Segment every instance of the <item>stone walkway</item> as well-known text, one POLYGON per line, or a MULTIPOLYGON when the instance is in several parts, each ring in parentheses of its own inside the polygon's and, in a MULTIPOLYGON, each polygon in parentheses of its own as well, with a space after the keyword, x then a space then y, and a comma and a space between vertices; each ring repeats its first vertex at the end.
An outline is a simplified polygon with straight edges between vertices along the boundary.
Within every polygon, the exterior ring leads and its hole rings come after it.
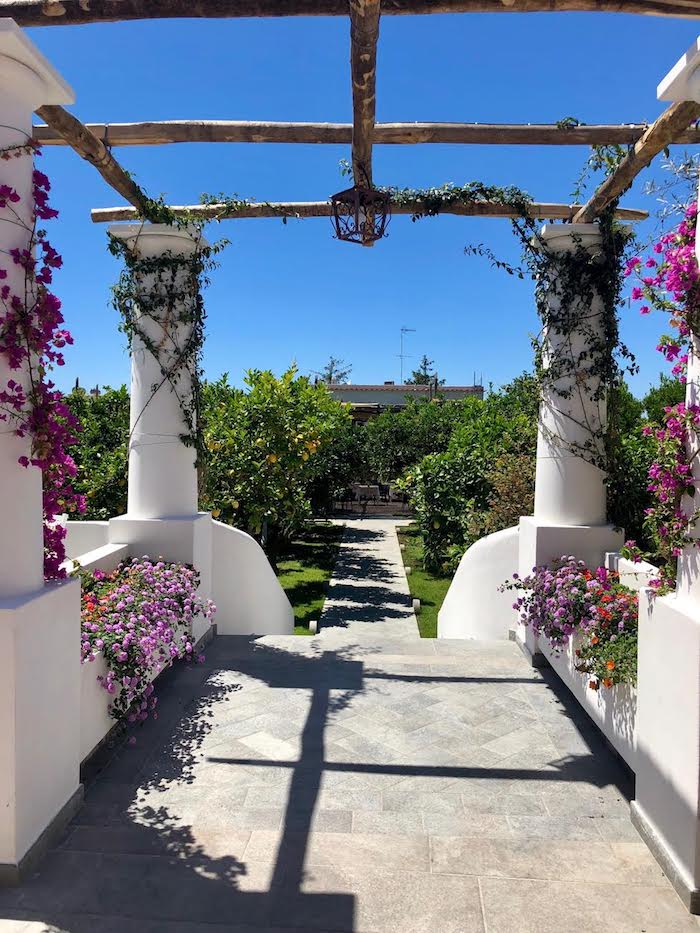
POLYGON ((256 933, 262 930, 465 933, 673 933, 697 929, 628 820, 629 779, 555 676, 530 669, 514 644, 420 640, 412 614, 392 521, 367 520, 350 523, 318 637, 216 638, 202 667, 171 672, 159 686, 161 716, 139 730, 137 746, 117 748, 87 790, 86 803, 62 841, 23 888, 0 893, 0 933, 58 930, 74 933, 256 933))

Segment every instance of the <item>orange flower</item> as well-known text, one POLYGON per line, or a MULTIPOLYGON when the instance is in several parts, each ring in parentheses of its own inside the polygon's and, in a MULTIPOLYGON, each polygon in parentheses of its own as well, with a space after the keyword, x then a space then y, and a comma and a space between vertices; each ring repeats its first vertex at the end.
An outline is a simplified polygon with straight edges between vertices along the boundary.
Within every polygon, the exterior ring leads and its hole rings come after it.
POLYGON ((610 678, 607 678, 603 679, 603 685, 607 688, 611 688, 613 685, 613 680, 610 678))
POLYGON ((609 671, 613 671, 615 668, 615 661, 611 659, 606 662, 606 666, 609 671))
POLYGON ((596 635, 592 635, 591 638, 591 644, 594 645, 598 644, 599 640, 597 636, 596 635))
POLYGON ((598 691, 597 690, 599 689, 599 685, 598 681, 594 680, 590 680, 588 685, 590 689, 598 691))

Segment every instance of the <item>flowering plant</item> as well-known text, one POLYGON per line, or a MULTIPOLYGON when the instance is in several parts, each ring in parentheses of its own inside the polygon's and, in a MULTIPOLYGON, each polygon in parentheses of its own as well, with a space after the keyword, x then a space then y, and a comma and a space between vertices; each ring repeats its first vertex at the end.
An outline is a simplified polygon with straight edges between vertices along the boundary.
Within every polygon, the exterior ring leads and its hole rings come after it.
POLYGON ((673 366, 672 373, 685 382, 688 354, 688 347, 691 334, 700 332, 700 277, 695 250, 697 215, 697 202, 693 202, 685 209, 683 218, 676 228, 662 235, 652 248, 653 255, 644 260, 639 255, 626 262, 624 276, 629 277, 634 274, 639 280, 639 284, 632 289, 631 296, 633 300, 646 302, 640 308, 641 314, 649 314, 652 308, 669 314, 669 324, 676 334, 662 336, 657 348, 673 366))
MULTIPOLYGON (((31 437, 31 455, 19 457, 19 463, 26 468, 36 467, 43 471, 44 574, 47 579, 64 577, 65 528, 56 520, 61 513, 84 511, 84 499, 71 487, 76 466, 66 450, 74 442, 78 424, 48 374, 53 367, 64 365, 63 349, 74 341, 64 326, 60 300, 49 290, 54 270, 62 266, 61 258, 37 223, 57 217, 57 212, 49 206, 50 181, 45 174, 35 170, 33 174, 33 195, 30 215, 21 209, 21 196, 9 185, 0 183, 0 214, 17 228, 21 246, 8 250, 9 262, 0 265, 0 352, 9 368, 19 374, 0 386, 0 421, 10 424, 17 437, 31 437), (13 266, 23 271, 22 286, 12 288, 6 281, 13 266)), ((33 143, 0 151, 0 159, 5 161, 40 151, 33 143)))
POLYGON ((516 574, 500 588, 520 591, 513 608, 520 612, 522 623, 530 627, 535 634, 543 636, 557 652, 565 648, 575 634, 580 636, 580 645, 576 648, 577 670, 592 675, 588 686, 597 690, 601 682, 607 688, 619 683, 634 683, 636 678, 637 632, 637 594, 620 584, 619 575, 602 567, 592 571, 572 556, 563 556, 551 566, 534 567, 531 574, 522 579, 516 574))
MULTIPOLYGON (((699 546, 700 542, 690 536, 689 530, 700 515, 684 497, 694 497, 693 466, 699 452, 700 405, 680 403, 666 407, 662 426, 647 425, 643 430, 646 435, 654 437, 657 447, 655 459, 649 470, 649 491, 653 494, 654 504, 646 510, 645 524, 657 548, 657 554, 651 556, 661 564, 659 577, 650 583, 661 594, 675 587, 676 559, 687 545, 699 546)), ((644 315, 653 308, 669 314, 669 322, 675 333, 662 336, 657 348, 673 366, 672 372, 682 382, 686 381, 690 345, 693 337, 700 335, 700 276, 695 249, 697 218, 697 201, 685 208, 683 218, 675 229, 662 235, 653 246, 653 254, 644 261, 638 255, 628 262, 624 275, 637 274, 641 284, 632 289, 632 299, 647 301, 640 309, 644 315)), ((643 558, 634 540, 625 544, 624 554, 635 560, 643 558)))
POLYGON ((146 557, 122 563, 114 572, 108 574, 98 570, 83 574, 81 655, 83 664, 93 660, 101 652, 108 669, 106 676, 97 678, 112 697, 110 712, 117 719, 124 717, 131 723, 145 720, 156 705, 152 680, 177 659, 194 659, 192 624, 197 615, 210 619, 215 611, 213 603, 198 598, 199 573, 190 566, 160 561, 154 562, 146 557))

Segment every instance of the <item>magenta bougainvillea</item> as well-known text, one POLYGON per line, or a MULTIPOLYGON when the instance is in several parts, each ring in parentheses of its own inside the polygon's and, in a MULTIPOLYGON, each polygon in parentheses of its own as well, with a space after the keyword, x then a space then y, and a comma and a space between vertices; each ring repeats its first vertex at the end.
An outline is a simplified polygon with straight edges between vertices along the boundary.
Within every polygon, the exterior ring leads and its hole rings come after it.
MULTIPOLYGON (((653 495, 653 505, 646 510, 646 522, 657 549, 655 557, 661 564, 659 577, 651 582, 657 592, 667 592, 675 586, 676 560, 686 546, 700 544, 688 532, 700 515, 690 503, 695 494, 693 475, 700 433, 700 405, 680 403, 666 408, 663 425, 649 425, 643 430, 656 441, 656 455, 649 472, 649 490, 653 495)), ((667 313, 672 333, 662 336, 657 348, 672 366, 672 372, 680 381, 685 382, 691 341, 700 334, 700 277, 695 248, 697 217, 697 201, 685 208, 684 217, 674 230, 662 235, 652 248, 652 255, 643 260, 639 255, 628 262, 625 274, 638 276, 639 282, 632 290, 632 299, 642 301, 641 312, 647 315, 652 309, 667 313)), ((626 543, 626 553, 637 561, 643 556, 633 540, 626 543)))
MULTIPOLYGON (((46 580, 66 576, 62 565, 65 558, 65 530, 57 520, 61 514, 84 511, 84 500, 73 489, 72 482, 76 469, 67 449, 74 443, 78 424, 49 376, 53 368, 64 364, 63 349, 74 341, 65 326, 60 301, 50 290, 54 272, 63 262, 38 224, 56 217, 58 212, 49 205, 50 180, 41 171, 33 170, 33 202, 30 211, 21 210, 21 198, 17 191, 0 179, 0 209, 17 228, 21 246, 11 249, 0 261, 0 351, 9 369, 18 373, 0 387, 0 420, 10 425, 18 437, 30 437, 31 455, 21 457, 19 462, 25 469, 40 468, 43 472, 44 573, 46 580), (8 283, 8 274, 12 266, 22 269, 22 286, 14 291, 8 283)), ((28 145, 0 151, 1 160, 26 156, 30 151, 39 154, 38 146, 28 145)))

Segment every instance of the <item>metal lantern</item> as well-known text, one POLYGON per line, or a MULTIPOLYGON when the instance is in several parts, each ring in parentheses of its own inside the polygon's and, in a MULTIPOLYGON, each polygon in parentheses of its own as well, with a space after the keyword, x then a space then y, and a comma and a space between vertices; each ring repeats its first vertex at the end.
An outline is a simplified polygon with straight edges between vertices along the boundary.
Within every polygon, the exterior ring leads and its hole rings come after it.
POLYGON ((337 239, 349 242, 363 244, 373 243, 384 236, 390 217, 390 195, 372 188, 356 186, 331 195, 330 199, 333 213, 332 217, 337 239))

